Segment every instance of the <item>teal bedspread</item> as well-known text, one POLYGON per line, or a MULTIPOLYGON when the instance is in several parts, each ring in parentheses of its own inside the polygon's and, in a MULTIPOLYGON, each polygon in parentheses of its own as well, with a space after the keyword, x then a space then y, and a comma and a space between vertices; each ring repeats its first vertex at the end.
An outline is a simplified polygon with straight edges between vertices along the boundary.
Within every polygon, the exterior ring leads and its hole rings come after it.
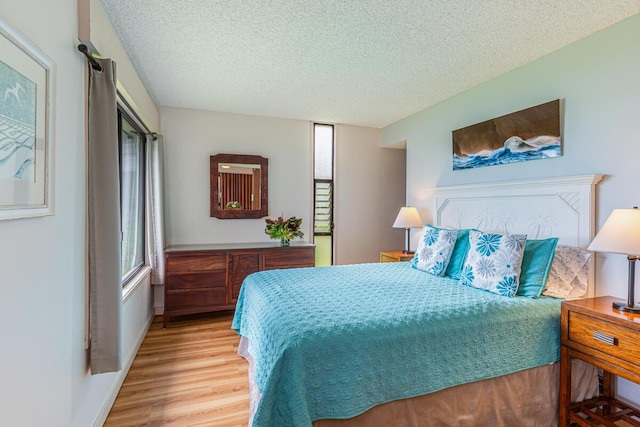
POLYGON ((329 418, 351 418, 380 403, 425 394, 456 385, 494 377, 559 361, 560 300, 549 298, 531 299, 522 297, 508 298, 459 284, 451 279, 434 277, 401 262, 268 271, 252 274, 244 281, 231 327, 249 340, 249 352, 257 363, 255 380, 262 396, 255 414, 253 426, 310 426, 313 420, 329 418))

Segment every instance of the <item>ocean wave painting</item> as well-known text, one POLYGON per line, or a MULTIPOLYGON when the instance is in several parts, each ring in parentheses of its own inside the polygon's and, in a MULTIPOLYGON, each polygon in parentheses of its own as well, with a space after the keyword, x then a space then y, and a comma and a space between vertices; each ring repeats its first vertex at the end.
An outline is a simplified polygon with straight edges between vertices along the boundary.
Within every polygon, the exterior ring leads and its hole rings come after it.
POLYGON ((458 170, 518 162, 522 161, 558 157, 561 155, 561 146, 559 137, 547 136, 542 136, 526 141, 516 136, 510 138, 505 142, 503 147, 492 151, 486 150, 473 155, 461 156, 453 155, 453 170, 458 170))
POLYGON ((36 99, 36 84, 0 60, 0 180, 9 180, 34 181, 35 171, 36 99))
POLYGON ((557 157, 562 156, 562 142, 560 134, 560 99, 526 109, 453 131, 453 154, 452 158, 453 170, 458 170, 497 165, 524 161, 557 157))

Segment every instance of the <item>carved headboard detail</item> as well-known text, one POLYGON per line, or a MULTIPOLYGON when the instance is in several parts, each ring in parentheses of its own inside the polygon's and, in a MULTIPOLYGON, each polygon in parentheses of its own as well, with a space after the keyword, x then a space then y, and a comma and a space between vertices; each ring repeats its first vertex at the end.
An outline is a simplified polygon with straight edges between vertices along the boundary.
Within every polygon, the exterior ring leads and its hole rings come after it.
MULTIPOLYGON (((475 228, 485 232, 508 233, 523 233, 533 240, 556 236, 562 244, 586 248, 595 234, 596 184, 602 179, 602 175, 583 175, 577 176, 454 186, 437 187, 428 190, 432 202, 430 212, 434 225, 453 228, 475 228)), ((590 276, 589 294, 593 294, 593 270, 590 276)))

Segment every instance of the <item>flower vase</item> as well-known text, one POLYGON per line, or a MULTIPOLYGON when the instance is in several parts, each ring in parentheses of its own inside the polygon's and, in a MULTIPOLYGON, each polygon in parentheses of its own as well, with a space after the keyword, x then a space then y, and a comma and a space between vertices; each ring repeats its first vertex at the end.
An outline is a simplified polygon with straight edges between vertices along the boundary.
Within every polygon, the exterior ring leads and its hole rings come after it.
POLYGON ((283 237, 280 240, 280 244, 282 247, 286 247, 290 246, 290 239, 283 237))

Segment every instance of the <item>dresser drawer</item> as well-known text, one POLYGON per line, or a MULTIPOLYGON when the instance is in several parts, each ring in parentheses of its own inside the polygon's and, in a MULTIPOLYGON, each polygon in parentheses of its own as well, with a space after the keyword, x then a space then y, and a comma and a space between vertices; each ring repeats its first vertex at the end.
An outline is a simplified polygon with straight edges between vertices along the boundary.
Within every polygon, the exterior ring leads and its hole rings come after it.
POLYGON ((300 248, 291 247, 287 248, 276 248, 264 250, 264 270, 304 267, 313 267, 315 263, 315 247, 302 247, 300 248))
POLYGON ((165 307, 169 310, 175 310, 193 307, 220 305, 224 305, 226 302, 226 287, 215 287, 213 288, 167 291, 165 297, 165 307))
POLYGON ((221 286, 225 286, 226 276, 226 271, 217 271, 209 273, 173 274, 167 275, 165 285, 168 289, 166 290, 203 288, 221 286))
POLYGON ((380 261, 381 263, 388 262, 397 262, 398 260, 397 258, 391 257, 385 254, 380 254, 380 261))
POLYGON ((218 252, 220 253, 184 256, 169 256, 167 259, 167 273, 178 272, 203 271, 210 270, 226 270, 226 252, 218 252))
POLYGON ((632 364, 636 365, 640 364, 640 342, 636 331, 593 317, 572 311, 569 312, 568 333, 568 340, 588 347, 632 364))

